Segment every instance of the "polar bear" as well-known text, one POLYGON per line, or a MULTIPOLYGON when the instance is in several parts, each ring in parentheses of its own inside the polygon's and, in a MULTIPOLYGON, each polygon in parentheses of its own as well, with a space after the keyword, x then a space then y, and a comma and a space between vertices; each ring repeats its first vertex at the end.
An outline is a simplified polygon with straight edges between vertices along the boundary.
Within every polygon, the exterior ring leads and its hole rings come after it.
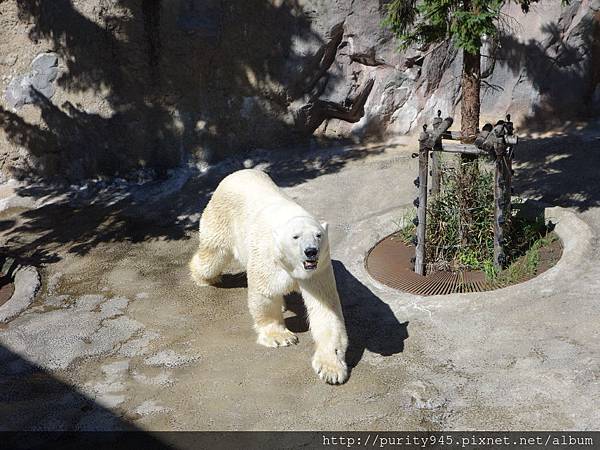
POLYGON ((283 296, 296 290, 301 293, 307 309, 310 328, 316 347, 311 364, 320 378, 330 384, 340 384, 346 381, 348 373, 345 357, 348 340, 330 257, 326 223, 321 223, 279 189, 265 172, 246 168, 231 174, 222 180, 202 214, 200 221, 199 247, 190 262, 191 275, 195 282, 202 286, 214 284, 222 272, 233 260, 246 269, 248 284, 248 303, 258 337, 256 342, 267 347, 287 346, 298 343, 298 337, 285 327, 283 315, 283 296))

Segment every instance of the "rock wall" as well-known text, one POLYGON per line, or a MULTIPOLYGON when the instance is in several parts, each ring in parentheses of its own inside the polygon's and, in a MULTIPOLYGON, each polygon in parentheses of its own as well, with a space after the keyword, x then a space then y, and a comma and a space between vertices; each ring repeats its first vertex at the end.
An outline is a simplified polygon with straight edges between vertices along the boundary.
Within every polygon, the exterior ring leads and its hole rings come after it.
MULTIPOLYGON (((187 160, 210 161, 254 148, 289 148, 317 140, 324 144, 340 140, 388 139, 414 131, 438 109, 459 117, 461 54, 447 44, 399 53, 391 35, 381 25, 385 0, 143 0, 20 0, 0 2, 0 170, 5 174, 19 177, 40 176, 76 179, 127 172, 139 168, 151 168, 161 173, 187 160)), ((496 118, 510 112, 523 129, 537 130, 596 115, 600 109, 600 55, 599 38, 600 1, 580 0, 563 9, 556 0, 546 0, 525 16, 513 5, 506 8, 507 28, 501 37, 486 44, 482 120, 496 118)))

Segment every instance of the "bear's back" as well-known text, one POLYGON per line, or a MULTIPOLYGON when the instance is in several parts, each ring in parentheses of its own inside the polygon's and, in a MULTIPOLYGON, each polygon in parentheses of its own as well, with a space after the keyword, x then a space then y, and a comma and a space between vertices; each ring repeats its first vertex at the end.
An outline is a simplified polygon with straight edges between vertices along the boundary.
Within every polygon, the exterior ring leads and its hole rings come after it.
POLYGON ((224 178, 218 186, 217 191, 222 190, 245 197, 265 196, 282 194, 279 188, 266 173, 255 169, 244 169, 235 172, 224 178))
POLYGON ((238 229, 236 235, 240 238, 245 238, 246 231, 255 226, 262 227, 264 232, 266 228, 277 227, 292 217, 302 215, 309 215, 305 210, 282 191, 271 179, 266 173, 255 169, 245 169, 233 173, 224 178, 217 188, 211 201, 220 210, 220 214, 228 215, 231 228, 238 229))
POLYGON ((278 187, 266 173, 255 169, 244 169, 231 174, 222 180, 214 194, 216 196, 225 197, 227 202, 235 209, 238 216, 242 213, 254 215, 262 210, 269 209, 274 209, 297 210, 302 208, 297 204, 278 187))

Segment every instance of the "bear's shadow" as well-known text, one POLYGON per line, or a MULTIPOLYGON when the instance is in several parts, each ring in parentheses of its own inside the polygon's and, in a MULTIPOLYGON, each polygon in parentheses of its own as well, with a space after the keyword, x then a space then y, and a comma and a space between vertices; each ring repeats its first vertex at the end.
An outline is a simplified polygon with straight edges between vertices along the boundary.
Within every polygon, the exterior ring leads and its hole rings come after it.
MULTIPOLYGON (((342 304, 348 337, 348 350, 346 354, 346 362, 350 368, 356 367, 366 350, 384 356, 391 356, 404 351, 404 342, 408 337, 408 322, 400 322, 386 303, 382 301, 367 287, 354 277, 341 261, 332 260, 336 283, 342 304)), ((306 310, 301 294, 293 293, 285 297, 287 310, 293 311, 296 315, 285 319, 285 323, 289 330, 295 333, 301 333, 308 330, 308 323, 306 319, 306 310)))
POLYGON ((245 272, 239 273, 232 273, 222 274, 219 282, 214 285, 215 287, 225 289, 230 289, 247 288, 247 280, 245 272))
MULTIPOLYGON (((340 295, 349 341, 349 345, 346 356, 347 365, 351 368, 355 367, 361 360, 365 350, 384 356, 389 356, 402 352, 404 348, 404 340, 408 338, 408 321, 402 323, 398 320, 389 306, 375 295, 349 272, 341 261, 332 260, 338 291, 340 295)), ((286 309, 296 315, 285 318, 286 328, 295 333, 302 333, 308 331, 307 313, 301 295, 296 292, 285 296, 286 309)), ((242 288, 247 287, 247 281, 244 273, 223 275, 222 280, 218 287, 225 288, 242 288)))

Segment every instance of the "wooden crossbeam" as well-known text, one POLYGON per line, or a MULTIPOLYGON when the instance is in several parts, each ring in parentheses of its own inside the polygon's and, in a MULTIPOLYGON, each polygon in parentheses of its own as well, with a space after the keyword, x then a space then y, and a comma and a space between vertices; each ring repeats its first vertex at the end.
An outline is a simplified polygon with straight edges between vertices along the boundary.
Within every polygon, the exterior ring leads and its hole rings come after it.
POLYGON ((444 152, 461 154, 465 154, 481 156, 490 154, 484 150, 478 149, 475 145, 471 144, 456 144, 449 147, 443 147, 440 151, 444 152))

